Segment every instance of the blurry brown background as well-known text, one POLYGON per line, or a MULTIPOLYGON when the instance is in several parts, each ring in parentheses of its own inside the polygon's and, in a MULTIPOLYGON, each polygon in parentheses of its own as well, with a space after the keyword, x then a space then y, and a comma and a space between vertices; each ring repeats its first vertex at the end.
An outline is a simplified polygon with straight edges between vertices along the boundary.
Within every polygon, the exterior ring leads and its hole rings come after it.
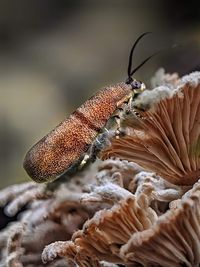
POLYGON ((129 51, 135 39, 143 32, 152 31, 154 34, 145 37, 137 49, 134 59, 135 66, 152 53, 160 49, 169 47, 174 44, 182 45, 174 50, 169 49, 154 58, 134 75, 148 84, 153 74, 159 67, 163 67, 168 71, 176 71, 183 74, 195 69, 199 69, 200 63, 199 47, 200 43, 200 2, 191 0, 187 2, 182 1, 138 0, 99 0, 95 1, 73 0, 69 1, 43 0, 24 0, 20 1, 0 0, 0 188, 12 183, 29 180, 22 167, 23 158, 27 150, 31 146, 101 87, 113 83, 125 80, 126 75, 129 51))

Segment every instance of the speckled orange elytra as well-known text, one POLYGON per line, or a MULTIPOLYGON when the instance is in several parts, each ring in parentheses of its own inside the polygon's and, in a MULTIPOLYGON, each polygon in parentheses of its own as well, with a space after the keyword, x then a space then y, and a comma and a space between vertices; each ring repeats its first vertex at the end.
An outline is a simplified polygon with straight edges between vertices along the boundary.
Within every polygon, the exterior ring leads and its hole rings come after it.
POLYGON ((146 63, 153 55, 144 60, 138 67, 131 71, 132 65, 132 58, 134 49, 141 38, 148 33, 144 33, 136 40, 130 52, 128 70, 128 77, 126 81, 112 86, 108 86, 99 90, 94 96, 89 99, 74 112, 31 148, 27 153, 24 160, 24 167, 31 178, 37 182, 47 182, 56 179, 72 167, 87 151, 99 133, 105 126, 107 122, 112 116, 117 109, 121 107, 123 103, 131 99, 137 91, 141 91, 145 88, 144 84, 131 77, 144 63, 146 63))

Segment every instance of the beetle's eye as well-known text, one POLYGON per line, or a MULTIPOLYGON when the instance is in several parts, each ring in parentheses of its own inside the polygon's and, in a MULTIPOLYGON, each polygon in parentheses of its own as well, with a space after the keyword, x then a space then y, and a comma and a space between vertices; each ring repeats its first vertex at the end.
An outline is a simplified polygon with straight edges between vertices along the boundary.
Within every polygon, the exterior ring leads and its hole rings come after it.
POLYGON ((132 90, 133 89, 140 89, 142 84, 142 83, 136 80, 133 80, 131 83, 132 90))
POLYGON ((133 77, 128 77, 126 81, 126 85, 127 84, 131 85, 132 89, 132 90, 136 90, 135 93, 137 93, 141 92, 146 89, 146 87, 144 83, 140 81, 136 81, 138 80, 131 78, 133 77))

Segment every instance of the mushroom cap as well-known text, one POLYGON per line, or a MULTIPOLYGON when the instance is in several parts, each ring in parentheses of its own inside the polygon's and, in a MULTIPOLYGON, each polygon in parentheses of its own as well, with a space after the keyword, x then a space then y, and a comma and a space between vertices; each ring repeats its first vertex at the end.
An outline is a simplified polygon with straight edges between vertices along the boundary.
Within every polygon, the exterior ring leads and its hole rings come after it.
POLYGON ((175 210, 174 208, 159 217, 156 223, 150 229, 133 234, 127 243, 121 247, 120 252, 121 257, 128 263, 135 262, 135 261, 140 263, 144 266, 157 266, 169 267, 187 266, 198 267, 200 263, 200 187, 200 183, 197 183, 194 188, 184 195, 179 206, 175 210))
POLYGON ((200 173, 200 73, 196 72, 184 77, 180 80, 179 85, 174 90, 172 96, 162 99, 151 107, 148 111, 139 111, 136 116, 134 109, 126 111, 122 123, 125 134, 111 138, 111 145, 102 151, 100 157, 103 159, 114 157, 134 162, 149 170, 153 171, 171 183, 178 185, 192 185, 199 179, 200 173))
POLYGON ((127 242, 133 233, 147 229, 152 226, 156 219, 155 213, 146 203, 146 196, 142 195, 138 200, 133 196, 123 200, 116 204, 109 210, 102 210, 96 213, 92 219, 88 221, 84 224, 83 229, 77 232, 73 235, 72 239, 77 246, 82 248, 85 254, 91 257, 96 256, 100 260, 104 260, 119 263, 124 261, 119 257, 119 250, 121 246, 127 242))
MULTIPOLYGON (((133 196, 122 200, 115 204, 111 209, 98 211, 91 219, 85 222, 82 230, 79 230, 73 234, 72 241, 62 242, 56 242, 47 246, 43 252, 43 258, 44 262, 54 259, 58 256, 65 257, 74 261, 81 266, 88 266, 82 263, 86 258, 88 262, 92 262, 92 260, 100 261, 104 260, 113 263, 124 263, 123 259, 119 256, 120 247, 128 242, 133 233, 147 229, 153 225, 157 218, 155 212, 149 207, 147 197, 146 195, 142 194, 137 198, 133 196)), ((94 265, 87 265, 92 266, 94 265)))

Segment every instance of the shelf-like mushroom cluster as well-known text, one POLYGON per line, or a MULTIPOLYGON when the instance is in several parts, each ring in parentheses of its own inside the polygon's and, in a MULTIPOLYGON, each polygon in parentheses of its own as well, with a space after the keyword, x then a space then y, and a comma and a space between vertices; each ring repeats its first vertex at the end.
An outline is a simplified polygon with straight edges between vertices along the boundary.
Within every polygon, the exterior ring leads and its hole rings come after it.
POLYGON ((159 87, 145 91, 130 105, 125 106, 120 124, 121 128, 114 134, 108 135, 108 146, 103 148, 98 156, 103 160, 96 163, 82 173, 78 173, 70 179, 57 180, 50 185, 39 185, 31 184, 11 187, 0 192, 0 202, 11 215, 17 212, 25 204, 27 208, 15 224, 10 225, 0 233, 0 266, 5 266, 5 262, 11 267, 33 267, 37 266, 41 267, 45 264, 50 267, 64 266, 69 267, 115 267, 119 266, 136 267, 200 267, 200 72, 195 72, 180 79, 176 74, 167 75, 161 70, 153 81, 159 87))
MULTIPOLYGON (((200 73, 193 73, 183 78, 172 92, 170 96, 163 99, 153 105, 146 111, 131 109, 126 110, 122 124, 127 128, 128 133, 123 136, 113 138, 110 146, 102 152, 102 158, 116 157, 137 163, 146 169, 153 171, 171 183, 179 185, 192 185, 197 181, 200 175, 200 86, 200 73)), ((154 94, 154 90, 148 95, 154 94)), ((165 87, 160 90, 166 91, 165 87)))

